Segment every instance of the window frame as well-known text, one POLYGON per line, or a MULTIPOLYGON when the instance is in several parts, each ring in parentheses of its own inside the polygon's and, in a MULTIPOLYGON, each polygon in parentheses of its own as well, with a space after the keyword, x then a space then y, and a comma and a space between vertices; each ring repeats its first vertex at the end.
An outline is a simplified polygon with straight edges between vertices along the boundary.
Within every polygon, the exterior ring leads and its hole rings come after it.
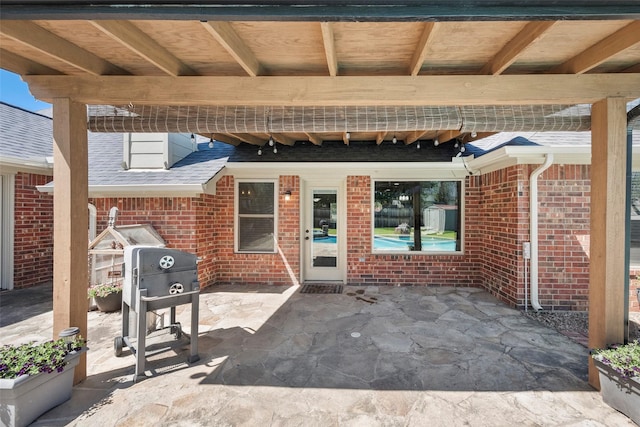
POLYGON ((466 180, 463 178, 446 178, 431 177, 427 178, 403 178, 399 179, 393 178, 372 178, 371 187, 371 229, 370 233, 371 255, 393 255, 430 256, 439 256, 446 255, 457 256, 465 254, 465 202, 466 180), (460 244, 460 249, 453 251, 428 251, 394 250, 374 249, 375 237, 375 220, 376 184, 380 182, 431 182, 453 182, 460 183, 460 188, 458 204, 458 211, 460 227, 458 231, 460 244))
POLYGON ((241 179, 235 179, 234 186, 234 253, 243 254, 270 254, 277 253, 278 219, 278 191, 279 185, 277 179, 256 179, 245 178, 241 179), (239 248, 240 230, 240 217, 247 218, 273 218, 273 231, 274 241, 272 250, 242 250, 239 248), (271 183, 273 186, 273 214, 240 214, 239 209, 239 201, 240 197, 239 190, 240 184, 245 184, 248 183, 271 183))

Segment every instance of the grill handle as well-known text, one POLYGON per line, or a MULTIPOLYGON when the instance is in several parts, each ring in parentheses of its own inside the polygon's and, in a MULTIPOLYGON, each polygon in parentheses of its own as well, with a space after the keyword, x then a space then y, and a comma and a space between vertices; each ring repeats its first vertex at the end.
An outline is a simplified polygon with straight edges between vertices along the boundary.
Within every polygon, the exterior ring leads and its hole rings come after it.
POLYGON ((162 296, 157 296, 147 297, 141 296, 140 299, 144 301, 156 301, 171 298, 175 298, 183 296, 195 294, 200 292, 199 289, 193 291, 185 292, 179 294, 162 296))

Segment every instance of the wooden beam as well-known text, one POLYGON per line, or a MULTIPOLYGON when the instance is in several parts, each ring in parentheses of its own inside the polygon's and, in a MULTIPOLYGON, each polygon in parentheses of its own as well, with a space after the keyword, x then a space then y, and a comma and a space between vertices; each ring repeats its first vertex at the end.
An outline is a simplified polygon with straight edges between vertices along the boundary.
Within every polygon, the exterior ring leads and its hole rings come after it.
POLYGON ((349 145, 350 143, 350 132, 343 132, 342 135, 342 139, 345 145, 349 145))
POLYGON ((619 53, 639 43, 640 43, 640 20, 633 22, 609 36, 562 64, 552 70, 551 73, 579 74, 584 73, 597 66, 619 53))
POLYGON ((415 131, 409 132, 405 138, 405 144, 408 145, 413 143, 421 138, 429 132, 426 130, 421 130, 419 131, 415 131))
POLYGON ((502 49, 482 68, 480 74, 485 74, 494 75, 501 74, 507 68, 532 44, 540 39, 548 29, 549 30, 557 21, 535 21, 527 23, 521 31, 517 35, 504 45, 502 49))
POLYGON ((378 132, 376 135, 376 144, 379 145, 383 142, 387 134, 387 132, 378 132))
POLYGON ((188 75, 196 75, 197 73, 178 59, 166 49, 145 33, 128 21, 102 20, 97 21, 89 21, 94 26, 110 37, 123 45, 166 73, 171 76, 188 75))
MULTIPOLYGON (((88 172, 87 117, 86 106, 68 99, 55 99, 53 103, 53 144, 55 195, 53 202, 54 218, 53 239, 54 243, 53 254, 53 338, 57 338, 60 331, 71 326, 79 327, 82 336, 87 338, 87 318, 88 304, 87 293, 88 281, 87 258, 88 254, 87 243, 88 216, 87 212, 88 194, 88 172)), ((80 363, 75 369, 74 384, 86 378, 86 355, 83 355, 80 363)))
POLYGON ((2 25, 0 25, 0 33, 24 45, 37 50, 41 53, 79 69, 95 76, 113 74, 130 74, 105 60, 50 32, 32 22, 26 21, 19 22, 13 21, 2 21, 2 25))
POLYGON ((307 136, 310 142, 312 142, 314 145, 321 146, 323 142, 322 137, 319 135, 318 134, 306 133, 307 136))
POLYGON ((214 133, 213 136, 214 139, 231 145, 236 146, 240 145, 243 141, 228 134, 214 133))
POLYGON ((215 21, 201 22, 204 27, 238 63, 250 76, 255 77, 261 74, 261 65, 253 53, 242 39, 237 34, 229 22, 215 21))
POLYGON ((39 63, 13 53, 3 49, 0 49, 0 68, 8 70, 20 75, 38 74, 43 75, 57 75, 64 74, 59 71, 39 63))
POLYGON ((267 139, 260 138, 248 133, 234 133, 233 136, 244 142, 248 143, 252 145, 261 146, 265 145, 266 142, 267 144, 267 139))
POLYGON ((439 143, 444 143, 449 141, 461 135, 462 133, 461 131, 457 130, 448 130, 438 134, 437 136, 439 143))
POLYGON ((345 105, 350 106, 432 106, 566 104, 591 103, 607 97, 624 97, 631 99, 640 98, 640 74, 632 73, 559 75, 541 74, 534 75, 462 76, 458 75, 440 76, 412 76, 264 77, 213 77, 85 76, 23 76, 34 96, 43 100, 50 100, 56 97, 69 97, 88 104, 180 105, 319 106, 345 105))
POLYGON ((330 22, 321 22, 321 28, 325 53, 330 76, 338 76, 338 63, 336 51, 335 46, 335 39, 333 29, 333 24, 330 22))
MULTIPOLYGON (((624 218, 626 195, 626 163, 627 157, 626 124, 626 100, 622 98, 604 99, 592 105, 592 140, 590 240, 589 331, 588 344, 590 348, 604 348, 608 345, 623 342, 625 330, 625 275, 629 275, 625 268, 625 238, 626 228, 624 218)), ((589 357, 589 383, 599 390, 598 372, 589 357)))
POLYGON ((409 69, 410 76, 417 76, 419 73, 426 58, 427 53, 433 39, 432 35, 434 34, 438 24, 434 22, 425 22, 423 28, 422 34, 414 52, 409 69))
POLYGON ((278 143, 289 146, 293 146, 296 142, 295 138, 292 138, 284 134, 280 133, 272 133, 272 136, 278 143))

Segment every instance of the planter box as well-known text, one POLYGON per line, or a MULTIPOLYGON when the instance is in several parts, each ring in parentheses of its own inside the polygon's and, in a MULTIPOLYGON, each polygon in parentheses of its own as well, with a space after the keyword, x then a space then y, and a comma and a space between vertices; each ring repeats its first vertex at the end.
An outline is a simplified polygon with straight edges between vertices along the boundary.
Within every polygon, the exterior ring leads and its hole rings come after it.
POLYGON ((640 425, 640 381, 636 378, 624 378, 609 366, 604 364, 595 358, 594 363, 599 372, 602 399, 605 403, 632 419, 636 424, 640 425))
POLYGON ((0 424, 4 426, 19 427, 28 425, 44 413, 56 406, 70 399, 72 394, 74 371, 79 362, 80 356, 86 349, 71 353, 64 358, 67 363, 62 372, 42 373, 32 376, 24 375, 14 379, 0 379, 0 424))

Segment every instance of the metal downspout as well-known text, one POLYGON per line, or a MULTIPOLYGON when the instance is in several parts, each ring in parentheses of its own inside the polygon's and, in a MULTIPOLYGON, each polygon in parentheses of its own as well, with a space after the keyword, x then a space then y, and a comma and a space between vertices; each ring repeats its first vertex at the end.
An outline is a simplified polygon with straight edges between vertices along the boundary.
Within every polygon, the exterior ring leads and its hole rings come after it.
POLYGON ((530 235, 531 249, 530 272, 530 294, 531 305, 534 310, 539 311, 544 309, 539 303, 538 294, 538 176, 552 165, 554 159, 553 154, 547 154, 545 162, 531 173, 530 180, 530 235))

